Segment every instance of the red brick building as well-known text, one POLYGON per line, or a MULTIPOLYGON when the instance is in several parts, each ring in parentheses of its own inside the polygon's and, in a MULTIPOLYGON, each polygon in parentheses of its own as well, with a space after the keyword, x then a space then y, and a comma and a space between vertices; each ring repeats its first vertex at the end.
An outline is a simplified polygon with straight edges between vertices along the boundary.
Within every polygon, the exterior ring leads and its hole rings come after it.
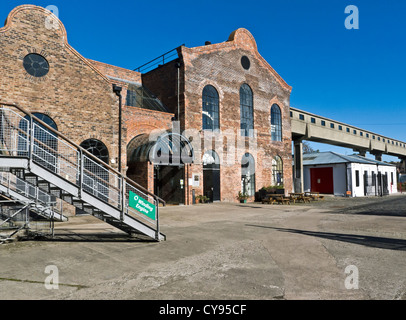
POLYGON ((190 48, 182 46, 177 49, 178 59, 161 66, 142 75, 143 84, 158 94, 160 99, 179 120, 182 133, 189 138, 191 133, 195 156, 194 163, 185 169, 186 199, 192 199, 192 190, 198 195, 206 195, 216 201, 235 201, 239 191, 245 191, 253 198, 254 192, 265 186, 283 184, 287 193, 292 190, 291 141, 289 102, 291 88, 260 55, 254 37, 245 29, 239 29, 231 33, 227 41, 216 44, 207 43, 202 47, 190 48), (188 184, 197 178, 200 184, 192 185, 188 184), (254 133, 238 131, 252 129, 254 133), (212 142, 206 137, 213 133, 212 142), (214 164, 206 159, 216 159, 214 164))
POLYGON ((287 193, 292 190, 291 149, 291 136, 289 110, 290 87, 259 54, 255 40, 247 30, 239 29, 233 32, 226 42, 194 48, 178 47, 177 58, 143 74, 85 58, 69 45, 64 25, 45 9, 37 6, 25 5, 16 8, 9 14, 4 27, 0 29, 0 90, 1 102, 15 103, 31 112, 115 168, 120 160, 122 172, 169 202, 191 204, 195 195, 206 195, 215 201, 235 201, 239 190, 247 193, 253 198, 254 192, 264 186, 283 184, 287 193), (120 129, 119 97, 113 90, 113 84, 122 87, 122 125, 120 129), (171 157, 169 162, 162 161, 164 153, 171 157), (150 157, 154 151, 160 161, 150 157), (123 143, 119 147, 119 134, 123 143))

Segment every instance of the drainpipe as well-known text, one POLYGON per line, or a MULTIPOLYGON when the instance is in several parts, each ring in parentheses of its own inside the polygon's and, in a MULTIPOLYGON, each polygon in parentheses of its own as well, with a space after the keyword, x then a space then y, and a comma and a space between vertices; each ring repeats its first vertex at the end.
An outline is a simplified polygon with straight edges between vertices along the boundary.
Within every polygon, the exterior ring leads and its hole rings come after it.
POLYGON ((121 90, 122 92, 122 87, 118 86, 115 84, 113 84, 113 91, 119 98, 119 133, 118 146, 119 144, 118 151, 118 170, 121 174, 121 159, 122 139, 122 97, 121 90))
POLYGON ((180 121, 180 96, 179 98, 180 92, 180 71, 181 63, 179 62, 176 63, 177 73, 177 120, 180 121))

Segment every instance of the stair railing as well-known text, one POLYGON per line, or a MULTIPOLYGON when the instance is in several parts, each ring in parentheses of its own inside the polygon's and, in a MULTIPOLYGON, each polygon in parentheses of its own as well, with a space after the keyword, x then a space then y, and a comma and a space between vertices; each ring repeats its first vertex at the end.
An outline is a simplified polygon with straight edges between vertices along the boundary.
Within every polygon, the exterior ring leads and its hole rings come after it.
POLYGON ((83 191, 88 193, 117 209, 121 211, 121 220, 127 215, 145 223, 156 230, 156 237, 159 238, 159 203, 166 205, 165 201, 127 177, 72 141, 63 134, 57 131, 18 105, 0 102, 1 115, 0 120, 0 153, 4 156, 17 156, 28 157, 30 164, 35 163, 78 187, 80 196, 83 191), (154 216, 148 216, 131 207, 129 198, 131 191, 146 201, 151 203, 156 207, 154 216), (9 108, 16 108, 17 112, 9 108))

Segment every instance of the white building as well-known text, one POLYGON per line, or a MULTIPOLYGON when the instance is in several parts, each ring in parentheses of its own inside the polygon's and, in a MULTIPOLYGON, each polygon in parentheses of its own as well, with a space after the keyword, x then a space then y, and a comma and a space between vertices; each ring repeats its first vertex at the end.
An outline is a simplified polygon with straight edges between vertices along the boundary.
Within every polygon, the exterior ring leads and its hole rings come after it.
POLYGON ((397 192, 396 170, 396 166, 357 155, 343 155, 332 152, 317 152, 319 153, 303 154, 304 188, 304 192, 319 192, 323 194, 333 194, 336 196, 350 196, 355 197, 381 195, 387 195, 397 192))

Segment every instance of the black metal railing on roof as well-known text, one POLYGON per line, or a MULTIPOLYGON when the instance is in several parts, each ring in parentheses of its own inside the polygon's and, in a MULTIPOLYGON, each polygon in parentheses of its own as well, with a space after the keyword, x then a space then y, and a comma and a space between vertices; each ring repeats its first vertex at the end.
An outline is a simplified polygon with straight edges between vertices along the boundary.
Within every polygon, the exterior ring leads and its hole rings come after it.
POLYGON ((134 71, 142 73, 145 73, 154 69, 160 65, 163 65, 176 59, 179 57, 177 49, 180 47, 185 45, 186 44, 182 44, 182 45, 175 48, 152 60, 148 62, 133 70, 134 71))

